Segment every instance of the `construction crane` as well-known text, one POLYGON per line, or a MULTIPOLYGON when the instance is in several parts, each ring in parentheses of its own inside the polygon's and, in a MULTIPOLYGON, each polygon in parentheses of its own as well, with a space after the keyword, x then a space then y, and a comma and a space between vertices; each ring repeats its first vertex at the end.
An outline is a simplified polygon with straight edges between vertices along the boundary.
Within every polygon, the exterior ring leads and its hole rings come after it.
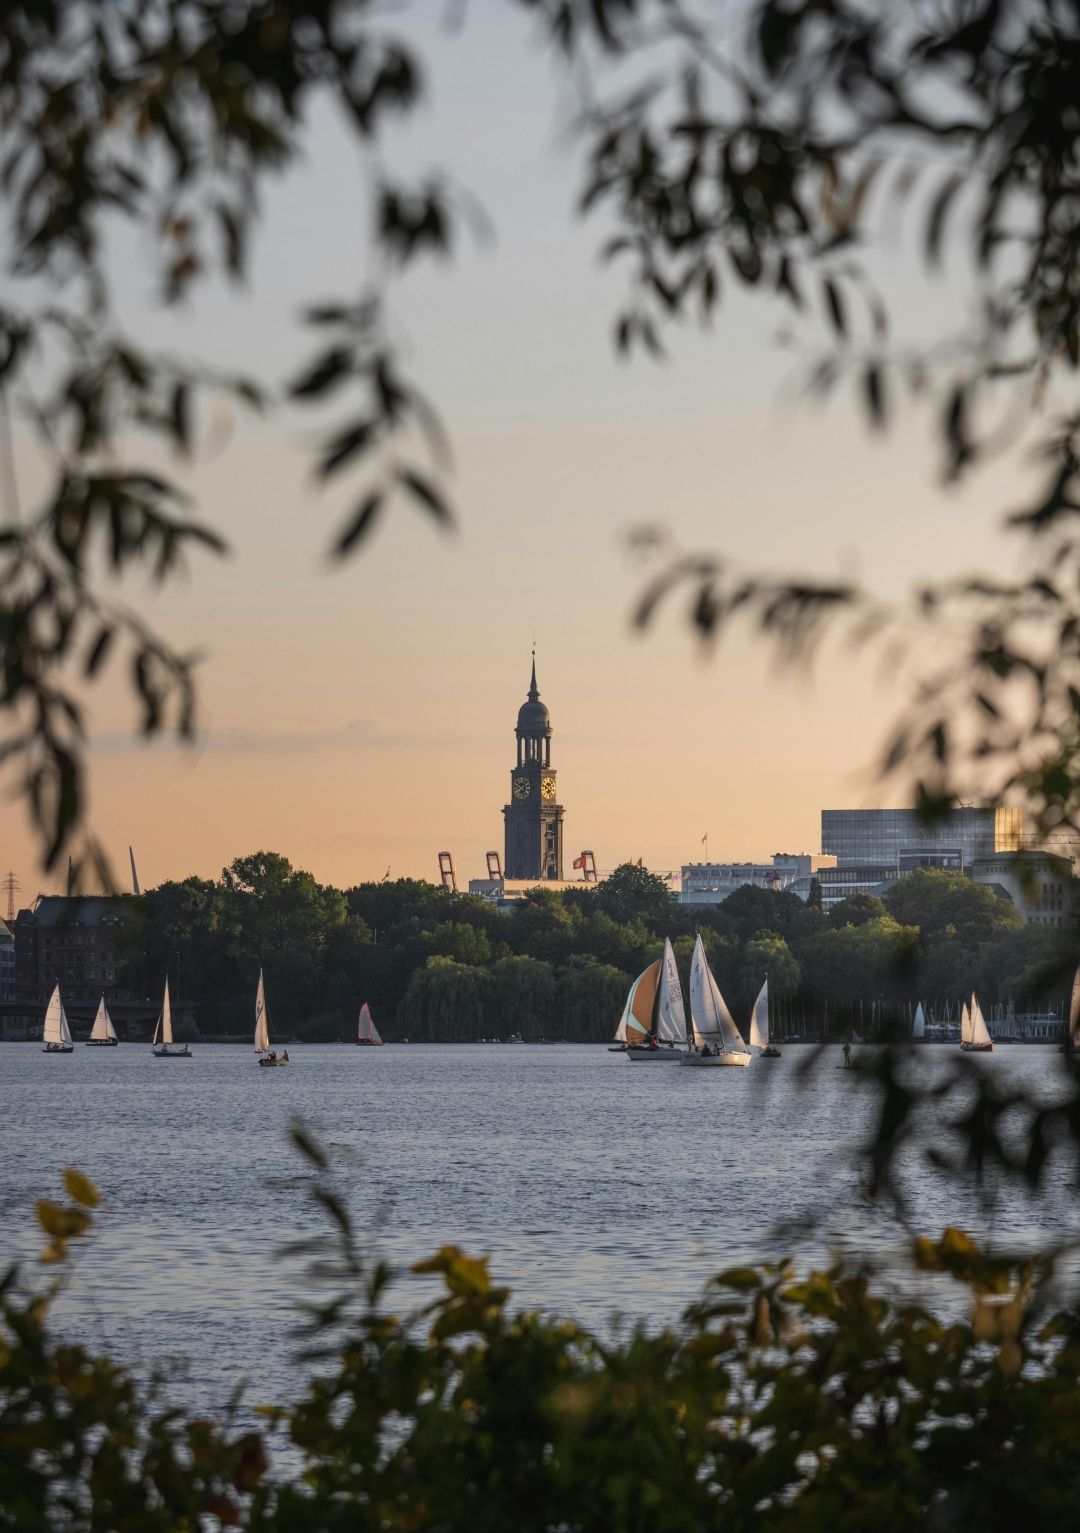
POLYGON ((20 892, 22 887, 20 882, 13 871, 9 871, 0 886, 6 895, 6 920, 11 923, 15 918, 15 897, 20 892))
POLYGON ((498 851, 488 851, 486 854, 487 868, 487 872, 489 880, 501 881, 503 876, 500 856, 498 851))
POLYGON ((452 856, 449 851, 440 851, 438 855, 439 868, 442 887, 452 894, 458 894, 456 878, 452 856))

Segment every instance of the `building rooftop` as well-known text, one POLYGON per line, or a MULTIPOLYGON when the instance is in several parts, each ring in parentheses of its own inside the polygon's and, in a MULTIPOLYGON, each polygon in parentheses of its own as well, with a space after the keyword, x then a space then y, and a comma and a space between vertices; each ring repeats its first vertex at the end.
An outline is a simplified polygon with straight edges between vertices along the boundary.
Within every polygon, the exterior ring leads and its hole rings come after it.
POLYGON ((530 686, 526 702, 519 709, 516 728, 519 734, 526 735, 551 734, 550 714, 546 705, 540 699, 537 685, 535 659, 535 652, 533 656, 530 686))
POLYGON ((1061 871, 1067 871, 1072 868, 1073 860, 1071 856, 1047 849, 1029 848, 1025 849, 990 852, 972 858, 972 864, 1004 863, 1011 866, 1031 865, 1044 867, 1049 866, 1061 871))
POLYGON ((136 907, 134 895, 113 896, 41 896, 32 908, 20 910, 16 923, 25 921, 40 927, 77 926, 95 926, 118 923, 129 917, 136 907))

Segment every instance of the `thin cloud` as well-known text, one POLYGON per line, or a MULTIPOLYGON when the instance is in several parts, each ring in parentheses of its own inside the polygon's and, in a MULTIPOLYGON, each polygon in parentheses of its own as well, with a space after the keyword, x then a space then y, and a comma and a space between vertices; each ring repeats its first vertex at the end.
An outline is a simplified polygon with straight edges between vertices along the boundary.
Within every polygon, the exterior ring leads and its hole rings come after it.
MULTIPOLYGON (((193 747, 198 751, 232 755, 269 755, 302 754, 328 749, 408 748, 431 743, 409 734, 388 732, 369 719, 358 719, 334 728, 313 731, 291 730, 208 729, 199 731, 193 747)), ((92 736, 91 747, 95 752, 113 754, 137 752, 156 747, 175 748, 175 736, 164 734, 149 738, 122 731, 106 731, 92 736)))

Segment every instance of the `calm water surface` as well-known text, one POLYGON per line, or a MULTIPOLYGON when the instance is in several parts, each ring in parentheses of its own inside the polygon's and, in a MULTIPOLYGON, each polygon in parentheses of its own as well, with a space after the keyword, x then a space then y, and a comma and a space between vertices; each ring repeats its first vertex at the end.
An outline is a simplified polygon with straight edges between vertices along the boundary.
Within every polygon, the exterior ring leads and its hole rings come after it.
MULTIPOLYGON (((492 1256, 493 1275, 513 1286, 522 1304, 541 1305, 601 1326, 614 1309, 672 1317, 720 1266, 793 1250, 795 1237, 777 1227, 815 1210, 824 1218, 815 1242, 882 1256, 899 1244, 895 1223, 861 1199, 852 1152, 874 1120, 872 1096, 829 1054, 808 1090, 796 1084, 803 1050, 789 1048, 781 1061, 713 1072, 638 1064, 591 1046, 298 1047, 289 1070, 258 1070, 250 1048, 202 1045, 191 1060, 157 1061, 140 1045, 46 1057, 37 1045, 0 1046, 0 1111, 4 1127, 0 1198, 0 1257, 33 1248, 33 1201, 56 1192, 64 1165, 88 1172, 105 1194, 101 1233, 80 1263, 59 1317, 66 1331, 109 1346, 141 1369, 163 1364, 182 1371, 202 1409, 221 1403, 244 1376, 257 1399, 276 1399, 293 1383, 289 1348, 264 1343, 292 1326, 294 1302, 305 1292, 302 1274, 276 1255, 283 1244, 317 1228, 303 1190, 276 1184, 300 1169, 286 1136, 291 1119, 301 1117, 331 1151, 347 1157, 345 1178, 354 1217, 376 1251, 404 1267, 449 1240, 492 1256)), ((992 1233, 999 1242, 1053 1240, 1075 1225, 1075 1192, 1062 1173, 1038 1209, 1015 1195, 996 1210, 992 1233)), ((952 1221, 985 1238, 991 1231, 963 1191, 911 1170, 919 1226, 931 1233, 952 1221)), ((986 1067, 1051 1089, 1058 1058, 1050 1048, 1000 1048, 986 1067)), ((422 1301, 422 1280, 405 1277, 400 1304, 422 1301)), ((945 1050, 919 1050, 920 1068, 940 1068, 945 1050)))

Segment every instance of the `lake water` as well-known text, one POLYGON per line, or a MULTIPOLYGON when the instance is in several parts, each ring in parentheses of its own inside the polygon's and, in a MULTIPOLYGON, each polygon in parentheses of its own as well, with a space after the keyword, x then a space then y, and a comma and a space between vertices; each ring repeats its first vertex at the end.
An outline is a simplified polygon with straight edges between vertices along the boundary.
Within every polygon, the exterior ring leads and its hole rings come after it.
MULTIPOLYGON (((185 1397, 205 1409, 220 1404, 244 1376, 257 1400, 280 1398, 293 1382, 289 1348, 265 1345, 267 1335, 289 1330, 304 1280, 276 1254, 283 1244, 318 1228, 302 1189, 277 1183, 300 1170, 287 1128, 299 1116, 341 1164, 352 1212, 373 1249, 403 1267, 451 1240, 474 1252, 491 1252, 493 1275, 514 1287, 518 1299, 602 1326, 613 1310, 670 1318, 724 1265, 799 1250, 795 1236, 776 1227, 817 1211, 823 1222, 804 1255, 831 1243, 864 1254, 888 1255, 902 1239, 892 1217, 861 1199, 852 1152, 873 1123, 873 1097, 830 1049, 808 1088, 798 1086, 799 1048, 745 1070, 690 1071, 671 1065, 638 1065, 594 1046, 298 1047, 289 1070, 258 1070, 250 1048, 201 1045, 192 1060, 156 1061, 145 1046, 45 1056, 38 1045, 0 1046, 0 1112, 4 1117, 0 1257, 34 1249, 33 1201, 58 1192, 61 1168, 73 1164, 96 1180, 104 1196, 99 1234, 80 1262, 57 1317, 66 1332, 109 1347, 142 1371, 163 1364, 186 1379, 185 1397)), ((1059 1240, 1075 1222, 1075 1191, 1063 1171, 1038 1209, 1015 1195, 997 1209, 992 1232, 999 1242, 1059 1240)), ((931 1234, 952 1221, 985 1238, 990 1232, 975 1203, 920 1169, 910 1172, 918 1225, 931 1234)), ((985 1067, 1051 1089, 1060 1058, 1052 1049, 1004 1047, 985 1067)), ((402 1277, 399 1303, 410 1306, 425 1297, 424 1280, 402 1277)), ((951 1050, 919 1050, 920 1068, 937 1069, 951 1050)))

